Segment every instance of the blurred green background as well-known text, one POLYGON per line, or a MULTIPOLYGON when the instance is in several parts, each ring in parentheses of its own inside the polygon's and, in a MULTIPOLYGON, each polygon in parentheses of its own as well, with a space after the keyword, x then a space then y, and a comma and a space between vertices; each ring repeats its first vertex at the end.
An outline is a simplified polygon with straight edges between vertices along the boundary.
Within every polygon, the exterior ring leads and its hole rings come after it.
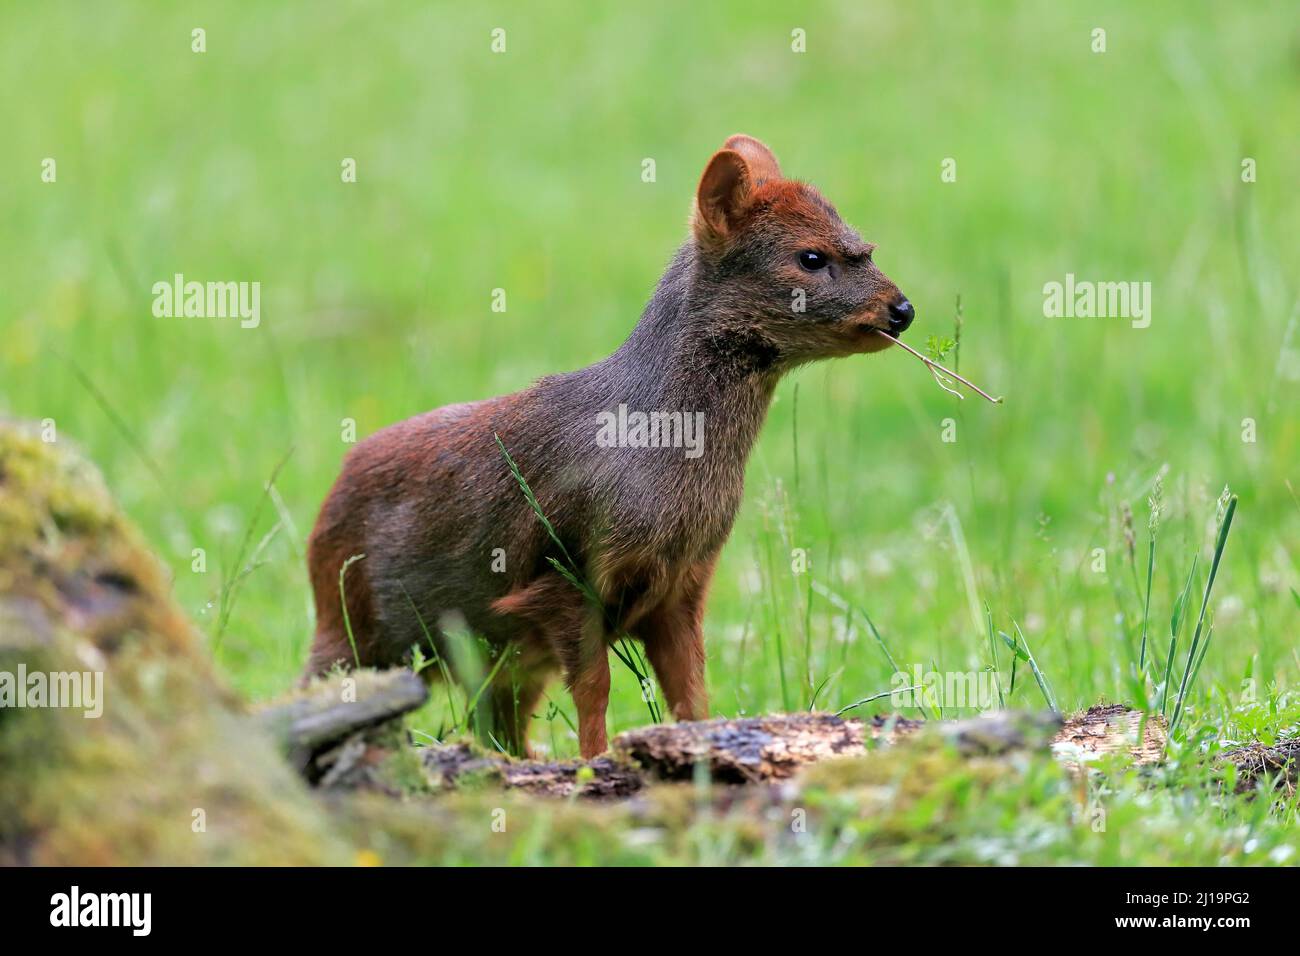
MULTIPOLYGON (((952 333, 956 297, 963 303, 961 369, 1007 403, 957 402, 901 351, 808 367, 783 383, 751 464, 745 504, 719 569, 706 623, 713 709, 727 715, 817 706, 833 709, 889 688, 892 671, 875 640, 827 594, 870 614, 901 666, 975 671, 989 664, 983 605, 1003 630, 1018 621, 1064 709, 1126 696, 1145 568, 1147 498, 1154 475, 1168 468, 1152 603, 1153 639, 1163 651, 1171 605, 1198 550, 1204 571, 1219 490, 1227 483, 1242 497, 1212 606, 1216 630, 1194 711, 1230 724, 1243 676, 1287 690, 1297 679, 1299 505, 1285 483, 1300 484, 1300 334, 1296 318, 1300 163, 1300 20, 1295 3, 1007 4, 897 3, 705 4, 148 3, 8 5, 2 15, 0 194, 0 412, 56 422, 59 438, 83 443, 174 573, 177 596, 207 631, 230 682, 256 699, 283 692, 301 669, 312 628, 302 544, 345 451, 340 421, 355 418, 360 436, 433 406, 496 395, 606 356, 627 334, 679 242, 700 170, 728 134, 745 131, 769 143, 789 175, 814 182, 879 250, 876 259, 918 307, 912 342, 952 333), (180 272, 188 279, 262 282, 262 326, 243 330, 236 319, 154 318, 151 285, 180 272), (1042 286, 1070 272, 1081 279, 1152 282, 1153 320, 1044 318, 1042 286), (1140 576, 1130 564, 1121 514, 1132 504, 1140 576), (262 487, 291 448, 270 502, 262 487), (508 312, 490 311, 492 289, 507 289, 508 312), (805 549, 812 570, 793 573, 792 550, 805 549), (358 182, 341 183, 340 163, 355 158, 358 182), (491 30, 506 30, 506 53, 491 53, 491 30), (191 52, 193 28, 206 29, 206 53, 191 52), (44 158, 57 160, 57 182, 41 182, 44 158), (192 571, 192 549, 206 549, 207 573, 192 571), (956 160, 957 181, 940 181, 945 158, 956 160), (643 159, 656 160, 656 182, 641 181, 643 159), (792 52, 792 30, 806 31, 806 53, 792 52), (1257 182, 1241 181, 1245 157, 1256 161, 1257 182), (1106 548, 1107 572, 1093 571, 1094 548, 1106 548), (1092 52, 1096 27, 1106 29, 1106 52, 1092 52)), ((610 716, 612 732, 645 722, 638 688, 620 671, 610 716)), ((577 747, 553 706, 534 735, 563 754, 577 747)), ((419 720, 433 734, 444 720, 436 703, 419 720)), ((1042 702, 1023 679, 1012 703, 1042 702)), ((572 714, 558 685, 550 700, 572 714)))

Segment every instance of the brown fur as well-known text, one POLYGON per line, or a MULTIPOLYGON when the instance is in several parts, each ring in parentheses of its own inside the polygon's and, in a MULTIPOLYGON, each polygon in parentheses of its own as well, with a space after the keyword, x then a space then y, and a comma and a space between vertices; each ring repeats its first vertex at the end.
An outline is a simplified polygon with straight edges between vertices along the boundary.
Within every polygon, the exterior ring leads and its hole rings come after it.
POLYGON ((609 684, 608 643, 623 631, 642 641, 671 713, 683 720, 707 715, 702 617, 710 578, 741 501, 745 464, 781 374, 806 361, 878 350, 887 343, 871 330, 906 327, 896 312, 905 299, 870 260, 871 250, 811 186, 783 179, 772 152, 751 137, 735 136, 709 161, 697 191, 691 237, 674 258, 630 338, 612 356, 584 370, 546 378, 516 394, 435 410, 383 429, 355 447, 324 504, 308 546, 318 625, 307 674, 354 660, 341 613, 338 571, 351 556, 365 554, 347 569, 344 589, 358 657, 364 665, 393 666, 409 661, 412 645, 429 640, 447 662, 446 630, 452 618, 511 658, 486 696, 496 738, 518 753, 526 749, 528 721, 551 674, 561 672, 577 707, 581 751, 587 758, 605 749, 609 684), (688 459, 681 448, 600 446, 597 415, 624 404, 632 411, 704 413, 704 453, 688 459), (549 562, 563 556, 533 513, 494 442, 499 434, 602 607, 593 607, 549 562), (826 255, 832 265, 809 273, 797 256, 808 248, 826 255), (790 308, 796 287, 806 292, 805 312, 790 308), (492 570, 497 549, 504 549, 505 570, 492 570))

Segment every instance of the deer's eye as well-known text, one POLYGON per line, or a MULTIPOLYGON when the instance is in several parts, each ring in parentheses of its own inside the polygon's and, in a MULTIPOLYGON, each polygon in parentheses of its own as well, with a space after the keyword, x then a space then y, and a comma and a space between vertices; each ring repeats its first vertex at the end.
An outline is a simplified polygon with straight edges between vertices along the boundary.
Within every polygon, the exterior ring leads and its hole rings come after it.
POLYGON ((814 250, 804 250, 799 253, 797 258, 800 265, 804 270, 812 272, 821 270, 825 268, 829 265, 829 258, 825 255, 814 250))

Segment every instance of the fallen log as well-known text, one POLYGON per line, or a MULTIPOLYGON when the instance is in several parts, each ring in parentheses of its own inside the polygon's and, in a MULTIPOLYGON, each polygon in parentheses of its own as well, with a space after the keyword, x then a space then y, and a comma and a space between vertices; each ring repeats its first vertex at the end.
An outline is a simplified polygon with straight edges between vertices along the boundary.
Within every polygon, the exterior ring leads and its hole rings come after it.
POLYGON ((622 733, 613 740, 612 755, 585 762, 520 761, 481 751, 465 743, 421 748, 421 760, 434 790, 449 790, 493 786, 547 796, 605 798, 628 797, 654 782, 691 779, 700 766, 714 782, 729 784, 776 782, 789 779, 806 765, 838 757, 865 755, 873 747, 885 746, 926 733, 953 744, 962 755, 992 755, 1018 749, 1045 748, 1059 720, 1052 714, 1005 712, 976 718, 931 723, 893 716, 846 720, 829 714, 796 714, 658 725, 622 733))
POLYGON ((807 764, 832 758, 865 754, 872 746, 892 743, 928 730, 950 741, 963 754, 989 754, 1047 745, 1050 734, 1060 723, 1054 715, 1023 712, 1002 712, 968 719, 929 723, 896 716, 878 716, 868 720, 844 719, 828 714, 796 714, 660 725, 622 733, 613 740, 614 752, 660 779, 690 779, 697 765, 706 765, 710 776, 718 782, 741 783, 788 779, 807 764))
POLYGON ((272 702, 256 710, 257 721, 281 744, 294 767, 315 780, 336 764, 337 760, 325 760, 322 767, 312 766, 336 750, 338 744, 357 737, 359 732, 378 727, 422 706, 428 698, 427 685, 415 674, 405 668, 384 671, 362 670, 315 681, 288 698, 272 702))
POLYGON ((835 757, 866 753, 862 723, 823 714, 795 714, 727 720, 716 720, 652 726, 619 734, 613 741, 614 752, 663 780, 691 779, 697 765, 704 765, 713 779, 727 783, 745 783, 791 777, 802 765, 835 757))
POLYGON ((1154 764, 1163 759, 1167 737, 1165 720, 1158 715, 1149 715, 1121 704, 1095 705, 1067 719, 1053 741, 1053 752, 1066 766, 1077 768, 1105 754, 1125 752, 1138 765, 1154 764))
POLYGON ((517 790, 542 796, 567 797, 576 795, 598 799, 630 797, 644 786, 643 774, 636 768, 609 757, 599 757, 585 763, 579 760, 555 762, 513 760, 503 755, 480 752, 470 745, 463 743, 422 748, 421 757, 432 786, 439 790, 468 789, 485 785, 517 790))
MULTIPOLYGON (((1149 764, 1162 757, 1165 739, 1164 721, 1119 704, 1095 706, 1064 721, 1048 712, 998 712, 960 720, 925 722, 892 714, 863 720, 804 713, 657 725, 620 733, 612 742, 612 755, 588 763, 516 761, 501 755, 483 753, 464 743, 423 748, 420 757, 435 790, 488 785, 543 795, 612 798, 627 796, 656 781, 690 780, 701 766, 714 782, 732 784, 787 781, 808 765, 830 759, 864 755, 873 749, 925 735, 951 743, 963 756, 990 755, 1049 747, 1067 767, 1078 768, 1106 753, 1127 753, 1136 764, 1149 764)), ((1239 765, 1267 767, 1273 757, 1243 750, 1239 765)))

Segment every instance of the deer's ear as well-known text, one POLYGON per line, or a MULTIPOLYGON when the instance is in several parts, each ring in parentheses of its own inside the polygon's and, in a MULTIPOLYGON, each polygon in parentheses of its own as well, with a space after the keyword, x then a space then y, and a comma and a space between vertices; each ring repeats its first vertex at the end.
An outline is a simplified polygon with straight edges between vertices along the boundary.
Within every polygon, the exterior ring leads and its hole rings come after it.
POLYGON ((752 188, 752 178, 744 157, 738 152, 728 149, 724 149, 714 154, 706 167, 698 186, 693 227, 698 240, 707 243, 715 243, 726 238, 734 232, 747 204, 752 188))
POLYGON ((782 176, 777 159, 770 149, 759 140, 744 134, 738 134, 730 137, 724 144, 724 148, 739 153, 745 160, 755 187, 768 180, 780 180, 782 176))

